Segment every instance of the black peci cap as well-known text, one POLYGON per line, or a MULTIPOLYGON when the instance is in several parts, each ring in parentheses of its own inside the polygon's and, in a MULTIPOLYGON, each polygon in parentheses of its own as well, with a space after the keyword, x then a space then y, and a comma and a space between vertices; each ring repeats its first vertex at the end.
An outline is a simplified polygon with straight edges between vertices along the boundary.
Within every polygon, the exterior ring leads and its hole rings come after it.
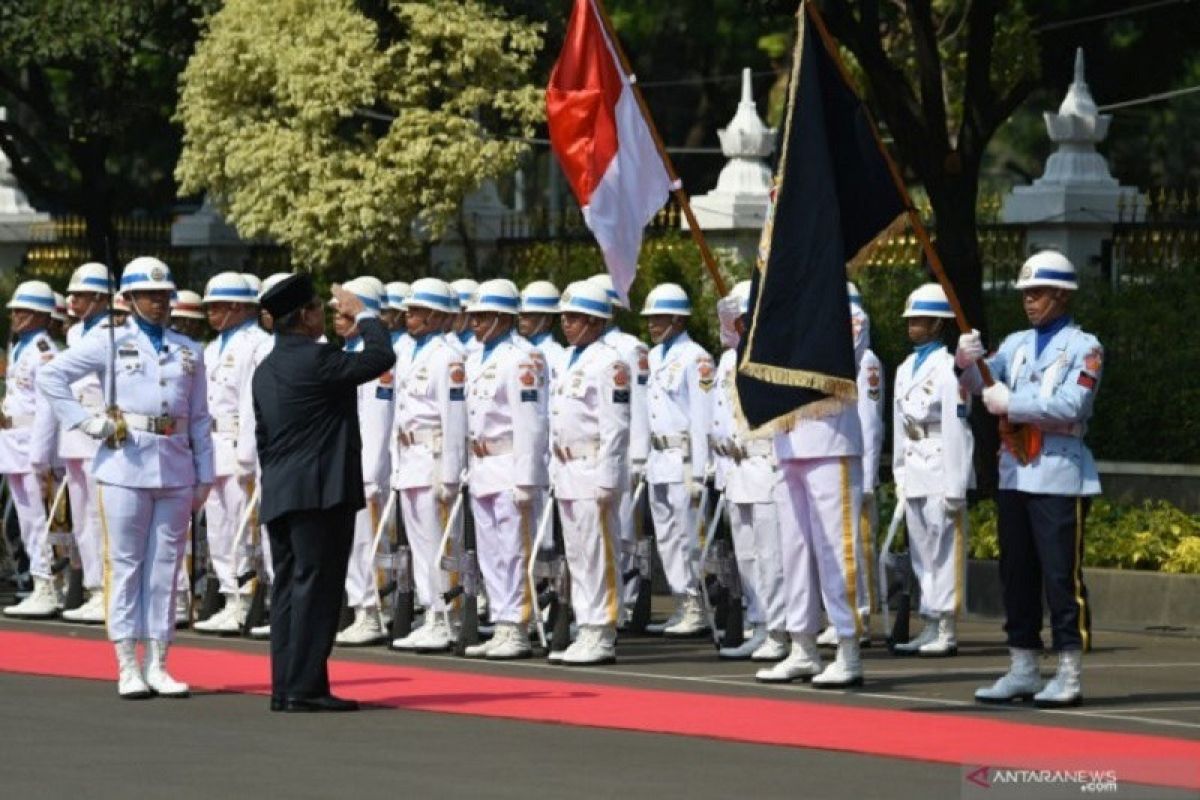
POLYGON ((279 282, 263 295, 260 301, 262 308, 269 312, 274 319, 279 319, 286 315, 303 307, 315 297, 315 289, 311 276, 306 272, 295 273, 279 282))

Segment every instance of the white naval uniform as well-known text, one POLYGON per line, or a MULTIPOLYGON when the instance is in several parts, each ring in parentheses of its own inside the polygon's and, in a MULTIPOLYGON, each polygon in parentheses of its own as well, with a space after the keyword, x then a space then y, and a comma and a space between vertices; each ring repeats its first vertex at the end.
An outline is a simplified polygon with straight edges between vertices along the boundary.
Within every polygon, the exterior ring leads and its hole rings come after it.
POLYGON ((461 353, 442 336, 435 333, 418 339, 402 339, 397 346, 396 378, 393 423, 390 439, 392 454, 391 488, 397 491, 412 558, 413 580, 418 601, 428 610, 438 612, 447 608, 442 594, 449 588, 446 574, 441 569, 439 548, 449 508, 438 500, 439 488, 444 485, 458 485, 466 462, 466 438, 465 367, 461 353))
POLYGON ((99 447, 92 468, 97 483, 104 544, 106 617, 109 639, 151 639, 166 642, 174 638, 176 573, 183 555, 195 486, 214 482, 214 463, 204 358, 199 344, 169 328, 163 331, 160 349, 133 321, 116 330, 115 376, 110 368, 110 351, 107 330, 97 329, 45 367, 37 383, 64 427, 72 429, 93 415, 73 395, 72 384, 88 374, 100 374, 104 386, 115 378, 117 402, 129 425, 128 438, 119 448, 99 447), (137 417, 170 416, 175 422, 175 430, 162 434, 149 432, 138 424, 137 417))
POLYGON ((208 547, 214 571, 220 583, 220 592, 228 598, 237 594, 248 594, 252 588, 250 583, 238 588, 237 577, 250 568, 249 551, 245 546, 234 552, 238 526, 244 514, 252 486, 251 476, 240 477, 236 450, 241 427, 239 415, 244 394, 247 390, 255 367, 254 354, 266 336, 255 320, 247 320, 235 328, 219 333, 205 348, 204 353, 208 376, 207 399, 212 421, 212 430, 215 482, 205 506, 208 547))
POLYGON ((857 406, 863 437, 863 502, 860 517, 860 537, 864 561, 859 596, 860 615, 868 616, 875 605, 875 572, 876 533, 879 524, 877 503, 875 499, 884 433, 884 369, 881 361, 873 351, 868 348, 862 351, 857 374, 858 401, 857 406))
POLYGON ((471 449, 469 483, 480 569, 485 582, 492 621, 522 625, 530 622, 534 603, 525 577, 533 536, 533 509, 523 514, 514 502, 514 487, 521 486, 532 494, 547 484, 546 459, 548 428, 542 409, 544 391, 535 361, 513 341, 511 334, 473 352, 467 360, 467 423, 471 449))
POLYGON ((683 331, 668 342, 656 345, 649 353, 650 375, 647 394, 647 407, 651 445, 646 464, 646 472, 657 545, 671 591, 677 597, 685 595, 698 597, 699 515, 691 500, 692 487, 703 485, 708 460, 709 394, 715 379, 715 366, 711 357, 683 331))
POLYGON ((566 365, 567 353, 568 349, 555 340, 550 331, 545 331, 527 340, 531 346, 540 352, 544 358, 548 369, 548 379, 552 385, 558 374, 566 365))
POLYGON ((779 494, 780 543, 785 579, 788 633, 816 635, 822 627, 821 603, 840 639, 856 639, 863 634, 858 598, 862 584, 862 555, 859 531, 862 485, 862 434, 856 404, 849 404, 829 416, 798 419, 788 431, 775 435, 775 450, 785 490, 779 494))
POLYGON ((48 531, 42 478, 35 469, 34 460, 41 461, 37 466, 48 469, 55 449, 52 443, 55 427, 49 419, 34 426, 39 404, 35 382, 40 371, 54 358, 59 349, 45 330, 24 333, 8 350, 6 389, 2 404, 3 426, 0 430, 0 473, 7 478, 10 493, 19 523, 22 542, 30 561, 29 572, 34 577, 47 579, 51 577, 50 550, 47 537, 48 531), (42 432, 35 436, 35 427, 42 432))
POLYGON ((630 426, 631 370, 619 352, 598 340, 580 350, 574 347, 567 349, 566 358, 551 391, 551 434, 554 444, 551 465, 551 478, 560 514, 567 561, 571 579, 571 604, 578 625, 617 626, 621 599, 621 575, 617 553, 620 543, 616 525, 619 490, 628 483, 626 456, 630 426), (602 507, 597 501, 597 488, 611 492, 611 502, 602 507))
MULTIPOLYGON (((362 461, 364 492, 367 505, 355 514, 355 531, 347 569, 346 588, 348 605, 354 608, 377 607, 378 603, 374 566, 374 553, 371 547, 386 499, 384 495, 391 474, 389 451, 394 395, 394 372, 389 369, 380 376, 357 387, 357 408, 362 441, 362 461)), ((349 352, 361 351, 363 346, 361 339, 357 337, 347 342, 345 350, 349 352)))
POLYGON ((772 631, 786 631, 783 579, 776 498, 781 486, 771 436, 745 437, 739 434, 733 407, 737 353, 730 348, 723 353, 717 367, 711 424, 713 457, 716 468, 717 488, 724 492, 745 605, 747 624, 764 624, 772 631))
MULTIPOLYGON (((236 448, 239 481, 244 483, 252 479, 257 487, 261 485, 261 469, 258 462, 257 443, 255 435, 256 421, 251 380, 244 385, 240 396, 238 417, 239 421, 236 448)), ((270 550, 270 539, 265 525, 260 525, 259 543, 262 553, 262 563, 268 582, 274 582, 274 567, 270 550)), ((275 336, 263 330, 263 335, 252 353, 251 378, 254 371, 272 351, 275 343, 275 336)))
POLYGON ((969 423, 969 395, 961 389, 954 368, 954 357, 941 345, 928 354, 916 370, 916 354, 910 354, 896 371, 893 416, 893 474, 905 500, 905 516, 913 568, 921 590, 920 614, 927 618, 958 614, 964 606, 966 563, 966 492, 973 484, 973 436, 969 423), (959 509, 953 514, 946 509, 946 499, 959 501, 959 509))

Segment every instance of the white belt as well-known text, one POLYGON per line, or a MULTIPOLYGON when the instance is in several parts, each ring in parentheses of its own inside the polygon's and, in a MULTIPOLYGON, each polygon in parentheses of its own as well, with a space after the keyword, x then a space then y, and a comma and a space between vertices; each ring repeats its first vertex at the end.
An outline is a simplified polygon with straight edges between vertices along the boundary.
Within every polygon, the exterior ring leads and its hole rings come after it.
POLYGON ((165 436, 187 433, 188 417, 172 417, 168 415, 150 416, 126 412, 122 412, 122 417, 128 428, 165 436))
POLYGON ((685 451, 685 455, 690 454, 690 438, 687 434, 667 435, 650 434, 650 442, 652 449, 660 451, 680 449, 685 451))
POLYGON ((471 439, 469 443, 473 454, 479 458, 498 456, 513 453, 513 441, 511 436, 508 437, 484 438, 471 439))
POLYGON ((553 448, 554 454, 558 460, 564 462, 592 458, 600 453, 600 443, 598 437, 592 437, 574 440, 566 444, 555 444, 553 448))
POLYGON ((212 417, 212 432, 219 433, 237 434, 239 425, 238 415, 230 415, 228 416, 216 416, 212 417))
POLYGON ((716 455, 731 458, 738 461, 751 457, 767 457, 774 454, 774 446, 772 441, 768 439, 757 438, 739 442, 733 439, 724 439, 713 437, 709 440, 711 448, 716 455))
POLYGON ((1084 433, 1084 425, 1081 423, 1059 423, 1048 422, 1044 423, 1035 423, 1035 427, 1039 428, 1044 434, 1068 436, 1070 437, 1081 438, 1084 433))
POLYGON ((10 417, 6 415, 0 415, 0 429, 17 429, 24 428, 33 424, 35 416, 21 415, 10 417))
POLYGON ((401 447, 412 447, 418 445, 426 445, 436 448, 442 442, 442 432, 440 428, 423 428, 412 431, 397 431, 397 441, 401 447))

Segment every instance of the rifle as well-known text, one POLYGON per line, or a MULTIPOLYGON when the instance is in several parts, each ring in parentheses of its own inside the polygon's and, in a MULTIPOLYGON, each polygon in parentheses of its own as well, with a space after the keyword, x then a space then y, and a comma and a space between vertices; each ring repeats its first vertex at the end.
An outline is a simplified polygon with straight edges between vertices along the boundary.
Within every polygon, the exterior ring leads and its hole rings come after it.
POLYGON ((888 528, 888 532, 878 557, 879 602, 883 616, 884 630, 889 632, 887 642, 890 651, 898 643, 910 641, 909 620, 911 605, 911 561, 909 553, 891 553, 891 547, 904 521, 904 498, 899 496, 888 528), (896 591, 897 601, 897 616, 893 627, 889 618, 892 589, 888 574, 889 568, 901 573, 896 591))
POLYGON ((629 630, 633 632, 644 632, 650 621, 652 594, 652 557, 654 545, 654 526, 650 515, 649 502, 646 496, 647 484, 644 474, 639 480, 634 491, 630 508, 633 515, 636 539, 632 550, 636 566, 622 576, 624 583, 638 578, 638 592, 635 603, 628 625, 629 630))
POLYGON ((381 516, 380 529, 376 531, 375 562, 377 568, 392 572, 392 578, 378 593, 382 609, 382 596, 393 594, 393 612, 388 641, 405 638, 412 633, 415 614, 415 588, 411 548, 398 498, 400 492, 393 490, 392 495, 381 516), (389 513, 393 516, 395 535, 391 554, 378 553, 378 548, 381 543, 382 528, 387 522, 389 513))
POLYGON ((718 494, 713 513, 708 525, 709 534, 700 562, 700 579, 701 599, 707 614, 714 646, 718 649, 739 647, 744 642, 744 621, 742 603, 743 592, 731 530, 726 512, 727 508, 727 498, 723 492, 718 494), (719 624, 723 625, 724 636, 723 640, 718 633, 719 624))
MULTIPOLYGON (((458 516, 463 516, 463 539, 462 552, 457 557, 451 554, 443 556, 442 568, 459 574, 459 583, 443 594, 443 600, 448 605, 461 596, 462 600, 460 627, 455 644, 455 653, 464 657, 466 648, 479 642, 478 591, 480 577, 478 564, 473 517, 465 509, 468 498, 468 485, 465 474, 460 483, 459 495, 451 509, 443 536, 443 549, 448 543, 458 516)), ((449 624, 449 608, 446 613, 449 624)))
POLYGON ((67 596, 64 603, 65 609, 73 609, 82 604, 83 594, 81 561, 72 526, 66 499, 67 481, 63 480, 55 487, 53 473, 47 473, 44 477, 43 488, 46 517, 46 540, 52 555, 50 568, 52 576, 58 576, 67 570, 68 580, 67 596))
POLYGON ((260 487, 255 485, 239 523, 233 545, 235 561, 238 554, 244 551, 250 563, 249 569, 244 573, 238 575, 236 579, 239 589, 253 580, 250 605, 242 626, 242 634, 249 637, 251 629, 261 624, 265 616, 266 596, 265 568, 260 540, 261 532, 257 522, 257 511, 260 498, 260 487))
POLYGON ((543 649, 561 651, 570 643, 570 572, 566 557, 560 516, 559 516, 552 489, 547 498, 547 503, 538 526, 527 576, 532 594, 538 600, 534 617, 539 638, 543 649), (542 618, 543 609, 547 609, 552 630, 548 638, 542 618), (541 546, 548 535, 554 545, 548 555, 541 546))

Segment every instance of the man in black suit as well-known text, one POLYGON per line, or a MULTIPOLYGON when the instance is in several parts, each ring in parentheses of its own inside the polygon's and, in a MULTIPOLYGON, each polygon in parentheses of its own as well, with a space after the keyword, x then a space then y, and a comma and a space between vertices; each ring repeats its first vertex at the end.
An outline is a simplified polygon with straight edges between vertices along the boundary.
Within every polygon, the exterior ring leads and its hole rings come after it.
POLYGON ((278 283, 260 301, 275 321, 276 346, 255 371, 252 386, 262 487, 260 516, 268 528, 274 568, 271 609, 272 711, 356 711, 357 703, 334 697, 330 692, 327 663, 336 635, 356 512, 365 506, 356 387, 381 375, 396 361, 385 326, 357 297, 335 285, 332 291, 341 311, 355 317, 365 347, 355 354, 317 340, 325 331, 324 309, 309 276, 300 272, 278 283))

